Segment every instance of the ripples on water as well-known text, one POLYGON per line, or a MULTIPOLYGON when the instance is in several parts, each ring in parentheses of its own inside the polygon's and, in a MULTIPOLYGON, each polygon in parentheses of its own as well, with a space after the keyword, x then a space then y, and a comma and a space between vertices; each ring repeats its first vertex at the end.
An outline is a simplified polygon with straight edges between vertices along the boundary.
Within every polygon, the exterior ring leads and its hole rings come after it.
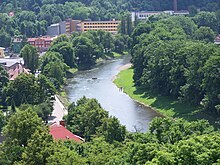
POLYGON ((149 122, 155 117, 159 115, 152 110, 134 101, 127 95, 119 91, 115 84, 112 82, 112 78, 119 73, 119 68, 129 62, 129 57, 125 57, 125 58, 114 61, 98 67, 88 71, 81 71, 72 79, 68 79, 68 84, 65 89, 66 89, 70 101, 75 102, 80 98, 84 96, 91 98, 96 98, 103 108, 108 111, 110 115, 116 116, 122 124, 126 126, 127 130, 132 131, 138 130, 145 133, 148 129, 149 122), (96 78, 98 79, 91 79, 96 78))

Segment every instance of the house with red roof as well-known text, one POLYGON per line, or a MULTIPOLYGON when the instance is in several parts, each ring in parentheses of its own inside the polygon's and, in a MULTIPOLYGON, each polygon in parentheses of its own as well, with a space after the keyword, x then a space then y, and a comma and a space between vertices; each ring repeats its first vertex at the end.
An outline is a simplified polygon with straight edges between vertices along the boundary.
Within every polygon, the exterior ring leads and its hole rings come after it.
POLYGON ((49 132, 52 136, 54 139, 55 140, 74 140, 76 142, 84 142, 85 140, 79 136, 76 135, 71 132, 62 125, 59 124, 55 122, 56 123, 52 123, 49 127, 49 132))

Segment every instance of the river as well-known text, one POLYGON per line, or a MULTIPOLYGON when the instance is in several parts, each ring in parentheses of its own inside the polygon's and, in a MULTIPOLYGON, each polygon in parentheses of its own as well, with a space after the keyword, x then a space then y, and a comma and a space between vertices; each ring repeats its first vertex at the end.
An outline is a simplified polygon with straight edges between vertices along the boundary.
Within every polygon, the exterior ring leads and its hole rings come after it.
POLYGON ((137 131, 144 132, 148 131, 149 126, 149 122, 155 117, 160 115, 151 109, 144 106, 138 103, 132 99, 126 94, 120 91, 117 87, 112 81, 114 76, 118 74, 120 70, 118 69, 122 66, 129 63, 130 57, 125 55, 122 59, 113 60, 108 62, 93 69, 85 71, 81 71, 76 74, 73 79, 68 79, 68 84, 65 89, 67 93, 68 97, 71 102, 76 102, 80 98, 84 96, 91 98, 96 98, 101 105, 105 110, 109 112, 109 114, 118 118, 122 124, 126 126, 127 130, 132 132, 137 131), (96 78, 98 79, 91 79, 96 78))

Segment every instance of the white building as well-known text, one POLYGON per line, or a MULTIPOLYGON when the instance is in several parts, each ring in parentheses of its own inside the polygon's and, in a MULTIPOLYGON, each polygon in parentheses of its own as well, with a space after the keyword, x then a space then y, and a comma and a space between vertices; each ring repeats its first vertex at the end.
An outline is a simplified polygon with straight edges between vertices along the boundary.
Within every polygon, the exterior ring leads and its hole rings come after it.
POLYGON ((136 21, 134 20, 136 19, 141 20, 145 20, 149 19, 150 16, 163 14, 172 15, 189 15, 189 12, 184 10, 177 11, 173 11, 171 10, 169 11, 143 11, 131 12, 132 18, 132 22, 136 21))
POLYGON ((0 48, 0 58, 4 58, 5 57, 4 52, 5 48, 1 47, 0 48))
POLYGON ((149 18, 151 16, 155 15, 159 15, 163 13, 163 11, 142 11, 138 12, 132 12, 132 22, 136 21, 134 20, 136 19, 141 20, 145 20, 149 18))

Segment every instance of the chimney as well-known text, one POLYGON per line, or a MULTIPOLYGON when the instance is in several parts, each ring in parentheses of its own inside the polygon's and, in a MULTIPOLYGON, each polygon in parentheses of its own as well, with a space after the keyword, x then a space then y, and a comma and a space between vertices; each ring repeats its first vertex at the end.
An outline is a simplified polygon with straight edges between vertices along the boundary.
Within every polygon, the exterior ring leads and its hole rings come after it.
POLYGON ((62 120, 60 122, 60 126, 61 124, 64 128, 65 126, 65 122, 66 121, 62 120))
POLYGON ((174 0, 173 2, 174 12, 178 11, 177 10, 177 0, 174 0))

